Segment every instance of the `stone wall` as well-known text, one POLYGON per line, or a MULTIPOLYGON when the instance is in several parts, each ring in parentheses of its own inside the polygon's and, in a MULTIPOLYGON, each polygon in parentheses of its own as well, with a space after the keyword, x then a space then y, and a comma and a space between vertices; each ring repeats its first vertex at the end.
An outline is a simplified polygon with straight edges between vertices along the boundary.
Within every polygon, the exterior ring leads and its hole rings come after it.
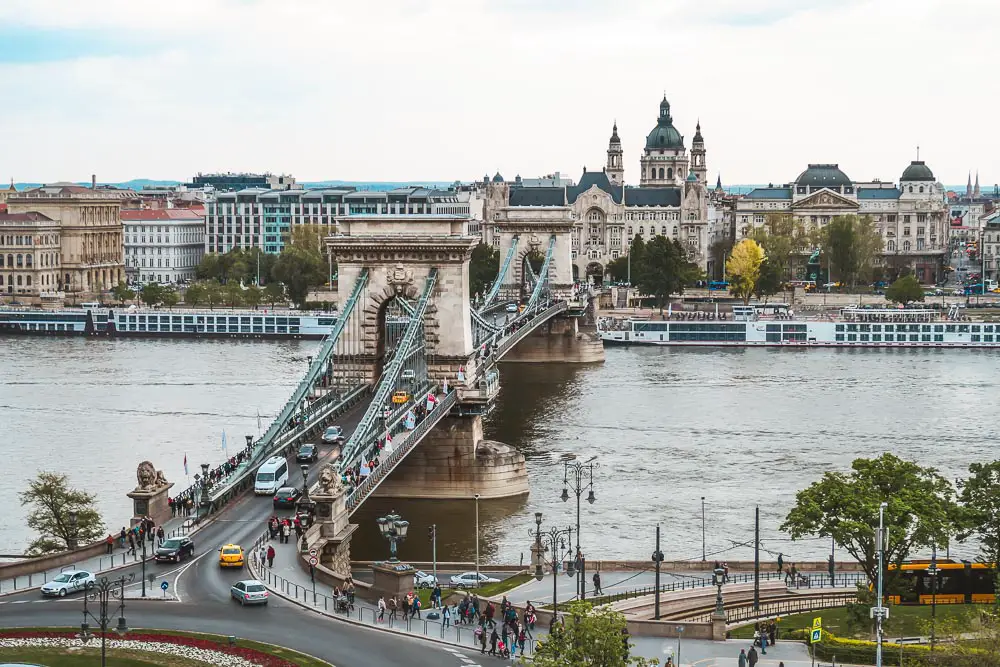
POLYGON ((502 358, 504 362, 544 363, 548 362, 571 363, 592 363, 605 361, 603 345, 595 330, 578 328, 577 318, 555 317, 541 326, 520 342, 502 358))
POLYGON ((469 498, 478 493, 483 499, 524 495, 528 493, 528 481, 525 460, 522 454, 502 443, 483 441, 482 420, 479 416, 469 417, 445 417, 415 448, 381 485, 373 495, 380 497, 403 498, 469 498))

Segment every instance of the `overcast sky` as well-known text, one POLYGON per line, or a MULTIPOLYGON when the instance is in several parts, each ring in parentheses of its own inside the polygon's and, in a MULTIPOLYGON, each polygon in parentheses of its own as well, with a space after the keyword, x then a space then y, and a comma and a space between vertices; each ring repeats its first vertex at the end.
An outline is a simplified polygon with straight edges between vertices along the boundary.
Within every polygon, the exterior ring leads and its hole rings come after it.
POLYGON ((992 30, 1000 23, 1000 2, 992 0, 411 0, 350 1, 340 0, 1 0, 0 13, 0 180, 37 181, 146 178, 185 179, 200 171, 266 171, 291 173, 301 180, 472 180, 499 171, 509 179, 559 170, 577 179, 583 167, 602 168, 612 123, 617 118, 629 182, 637 182, 639 154, 665 91, 687 146, 700 117, 712 179, 720 172, 725 183, 787 182, 811 162, 837 162, 853 179, 896 179, 917 151, 944 183, 963 183, 978 168, 984 186, 1000 180, 998 49, 992 30))

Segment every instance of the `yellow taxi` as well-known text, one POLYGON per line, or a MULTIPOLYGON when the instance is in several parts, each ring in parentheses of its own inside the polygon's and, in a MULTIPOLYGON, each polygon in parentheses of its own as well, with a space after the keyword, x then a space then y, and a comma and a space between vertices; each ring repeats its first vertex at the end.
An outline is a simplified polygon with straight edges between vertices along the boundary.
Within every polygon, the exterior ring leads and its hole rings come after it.
POLYGON ((220 550, 219 563, 220 567, 234 567, 243 568, 245 563, 243 548, 239 545, 233 544, 225 544, 220 550))
POLYGON ((405 391, 395 391, 392 396, 392 402, 395 404, 402 404, 408 402, 410 399, 410 394, 405 391))

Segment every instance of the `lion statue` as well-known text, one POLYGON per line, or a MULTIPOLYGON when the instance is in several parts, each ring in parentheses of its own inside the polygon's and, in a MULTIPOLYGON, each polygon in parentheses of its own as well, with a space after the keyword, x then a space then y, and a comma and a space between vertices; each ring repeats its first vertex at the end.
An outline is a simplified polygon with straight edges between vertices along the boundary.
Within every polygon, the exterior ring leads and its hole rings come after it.
POLYGON ((320 475, 318 484, 320 493, 330 495, 336 495, 339 491, 341 487, 341 480, 339 475, 332 465, 328 464, 322 468, 320 475))
POLYGON ((148 461, 142 461, 137 468, 137 473, 138 489, 142 490, 146 490, 158 488, 168 484, 162 471, 157 471, 152 463, 148 461))

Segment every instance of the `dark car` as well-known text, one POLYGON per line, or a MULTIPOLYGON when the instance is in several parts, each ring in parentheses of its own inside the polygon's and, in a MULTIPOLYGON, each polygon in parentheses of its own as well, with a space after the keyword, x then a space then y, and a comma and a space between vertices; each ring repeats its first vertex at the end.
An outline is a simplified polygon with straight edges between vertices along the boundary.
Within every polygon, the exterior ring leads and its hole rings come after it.
POLYGON ((321 439, 324 444, 338 444, 344 442, 344 436, 343 429, 339 426, 334 425, 327 428, 324 432, 321 439))
POLYGON ((160 561, 169 561, 178 562, 184 558, 193 556, 194 544, 190 538, 186 537, 168 538, 157 549, 154 556, 155 560, 160 561))
POLYGON ((318 457, 317 448, 315 444, 302 444, 300 447, 296 455, 296 461, 299 462, 311 463, 317 461, 318 457))
POLYGON ((297 501, 300 495, 300 491, 296 488, 292 487, 283 487, 277 491, 273 497, 273 508, 294 508, 297 501))

